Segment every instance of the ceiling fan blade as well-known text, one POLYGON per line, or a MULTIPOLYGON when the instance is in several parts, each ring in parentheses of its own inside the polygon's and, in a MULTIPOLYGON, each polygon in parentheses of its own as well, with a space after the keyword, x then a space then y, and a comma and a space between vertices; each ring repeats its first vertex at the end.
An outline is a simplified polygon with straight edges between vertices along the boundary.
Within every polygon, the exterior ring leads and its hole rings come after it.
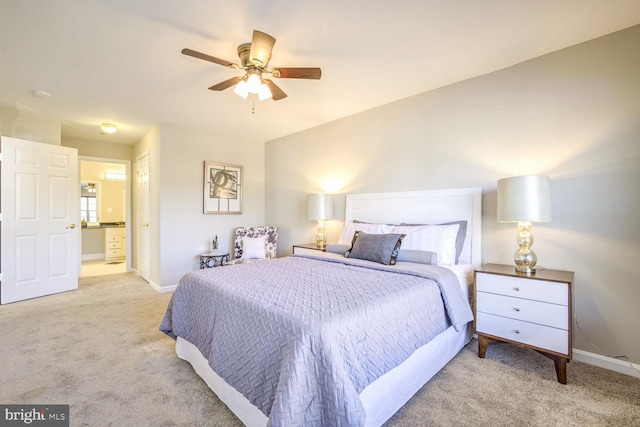
POLYGON ((213 86, 209 87, 210 90, 219 91, 221 91, 233 86, 239 82, 242 78, 240 77, 234 77, 219 83, 213 86))
POLYGON ((250 55, 249 58, 252 63, 258 67, 265 68, 270 60, 273 47, 276 41, 276 39, 269 35, 260 31, 254 30, 251 45, 250 55))
POLYGON ((237 64, 221 59, 202 53, 186 48, 182 50, 183 54, 214 63, 228 67, 233 68, 240 68, 237 64))
POLYGON ((275 101, 282 99, 287 97, 287 94, 283 91, 271 80, 267 79, 263 79, 262 81, 268 86, 272 94, 272 99, 275 101))
POLYGON ((312 79, 320 79, 322 74, 322 73, 320 68, 274 68, 272 71, 272 76, 280 78, 289 78, 312 79))

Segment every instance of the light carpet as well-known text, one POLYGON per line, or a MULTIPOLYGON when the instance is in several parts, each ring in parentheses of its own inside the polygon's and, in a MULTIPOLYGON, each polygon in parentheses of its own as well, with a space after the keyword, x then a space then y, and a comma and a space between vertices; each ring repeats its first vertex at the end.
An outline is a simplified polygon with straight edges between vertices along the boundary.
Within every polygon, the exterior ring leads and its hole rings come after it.
MULTIPOLYGON (((0 404, 69 404, 71 426, 238 426, 242 425, 196 375, 189 364, 178 359, 174 351, 175 342, 157 330, 171 294, 159 294, 132 273, 82 278, 78 290, 7 305, 0 306, 0 404)), ((568 365, 568 385, 561 385, 556 380, 552 361, 534 351, 504 344, 490 344, 485 360, 476 356, 477 344, 474 340, 388 422, 388 426, 640 426, 640 379, 574 361, 568 365)))

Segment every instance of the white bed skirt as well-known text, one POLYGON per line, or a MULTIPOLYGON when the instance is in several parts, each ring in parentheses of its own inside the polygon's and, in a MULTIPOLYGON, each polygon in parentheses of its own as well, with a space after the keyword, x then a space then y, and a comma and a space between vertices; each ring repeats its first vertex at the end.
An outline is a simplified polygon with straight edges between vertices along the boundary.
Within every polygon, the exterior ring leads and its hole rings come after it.
MULTIPOLYGON (((471 322, 462 331, 456 332, 454 328, 450 327, 427 344, 416 351, 402 364, 383 375, 364 389, 360 395, 366 414, 366 426, 380 426, 394 414, 425 384, 457 354, 469 341, 473 334, 471 322)), ((185 339, 178 337, 176 344, 176 350, 178 357, 190 362, 196 372, 241 421, 248 427, 266 427, 268 418, 257 408, 213 371, 204 357, 196 347, 185 339)))

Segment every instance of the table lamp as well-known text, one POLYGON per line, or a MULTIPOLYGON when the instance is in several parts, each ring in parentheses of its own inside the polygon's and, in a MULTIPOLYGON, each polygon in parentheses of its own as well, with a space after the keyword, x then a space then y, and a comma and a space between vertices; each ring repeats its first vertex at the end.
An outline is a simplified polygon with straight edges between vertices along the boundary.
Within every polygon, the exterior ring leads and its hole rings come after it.
POLYGON ((537 255, 531 248, 534 239, 531 234, 532 222, 551 222, 551 208, 550 180, 548 176, 518 176, 498 180, 497 192, 497 222, 517 222, 519 230, 517 238, 519 249, 515 252, 514 259, 516 266, 516 271, 532 275, 536 271, 537 255))
POLYGON ((333 201, 330 195, 322 193, 308 195, 307 203, 308 220, 318 220, 316 243, 316 247, 324 249, 326 246, 327 242, 325 234, 325 220, 333 218, 333 201))

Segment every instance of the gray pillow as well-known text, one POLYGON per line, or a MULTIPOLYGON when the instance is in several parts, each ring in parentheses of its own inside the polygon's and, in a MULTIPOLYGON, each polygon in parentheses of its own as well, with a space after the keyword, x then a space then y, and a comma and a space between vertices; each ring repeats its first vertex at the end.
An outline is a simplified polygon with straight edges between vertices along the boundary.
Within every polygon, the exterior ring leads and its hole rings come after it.
POLYGON ((405 249, 400 249, 398 254, 397 261, 400 262, 407 262, 424 264, 431 265, 437 265, 438 263, 437 253, 430 251, 411 250, 405 249))
POLYGON ((438 224, 412 224, 402 223, 401 226, 411 226, 434 225, 451 225, 458 224, 459 227, 456 239, 456 257, 455 261, 457 265, 458 264, 461 253, 463 249, 466 236, 467 224, 467 220, 463 220, 459 221, 455 221, 446 223, 438 224))
POLYGON ((359 231, 355 232, 351 249, 345 253, 345 257, 360 259, 376 262, 387 265, 395 265, 399 250, 402 240, 406 234, 370 234, 359 231))

